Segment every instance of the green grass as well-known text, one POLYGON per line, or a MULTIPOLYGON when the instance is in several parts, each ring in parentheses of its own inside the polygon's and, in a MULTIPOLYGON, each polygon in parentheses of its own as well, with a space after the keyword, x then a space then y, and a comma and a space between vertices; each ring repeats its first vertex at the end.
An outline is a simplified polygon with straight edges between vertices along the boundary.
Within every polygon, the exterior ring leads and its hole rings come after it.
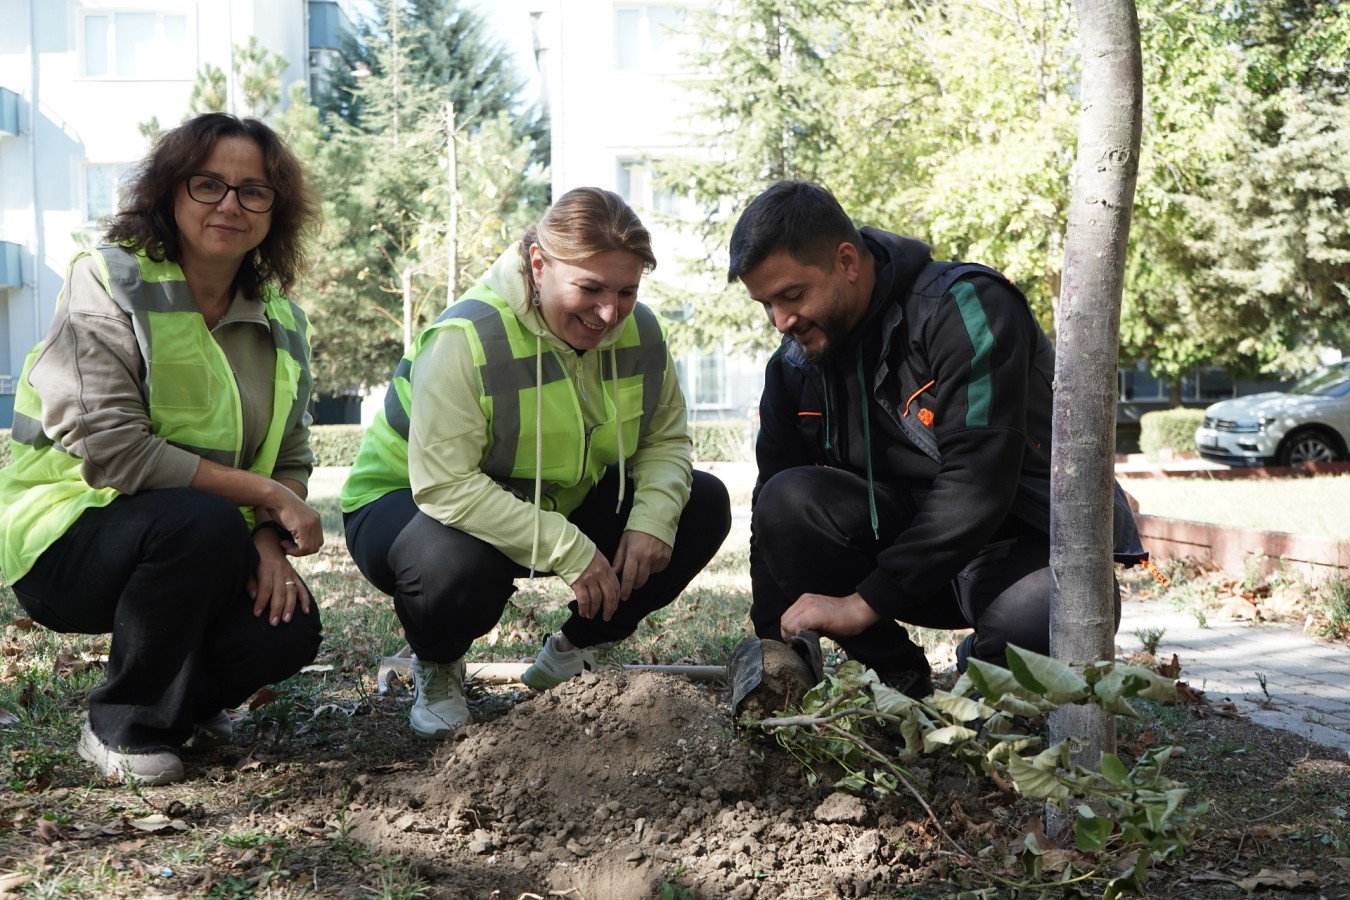
POLYGON ((1350 540, 1350 476, 1320 476, 1301 478, 1264 479, 1148 478, 1121 478, 1125 490, 1138 500, 1143 514, 1263 530, 1320 536, 1343 541, 1350 540))
MULTIPOLYGON (((285 767, 343 766, 355 758, 361 771, 389 771, 422 764, 437 751, 403 739, 407 684, 381 696, 374 691, 378 660, 405 645, 390 600, 362 580, 346 552, 336 497, 346 470, 321 469, 312 482, 312 499, 325 524, 326 545, 318 554, 297 561, 325 615, 325 639, 317 661, 324 670, 297 675, 276 687, 281 697, 246 714, 239 724, 239 761, 258 760, 258 768, 213 770, 187 787, 189 805, 172 813, 191 822, 188 832, 139 840, 123 823, 164 811, 163 793, 107 786, 74 752, 87 695, 101 679, 108 637, 55 633, 27 622, 8 588, 0 583, 0 795, 16 798, 9 806, 0 802, 0 870, 32 874, 25 896, 119 898, 202 888, 194 897, 310 897, 315 872, 375 897, 414 898, 429 894, 425 876, 395 857, 385 857, 353 836, 347 804, 354 790, 345 776, 325 786, 332 808, 312 822, 290 821, 298 792, 313 791, 315 782, 288 776, 285 767), (106 852, 114 837, 97 844, 98 852, 67 853, 54 868, 32 854, 32 834, 39 816, 58 822, 67 836, 111 829, 142 850, 106 852), (149 865, 123 865, 122 856, 133 856, 149 865), (161 878, 160 865, 176 871, 172 878, 161 878), (325 830, 326 838, 313 835, 300 826, 325 830), (200 880, 214 871, 209 887, 200 880)), ((748 521, 739 514, 720 553, 675 603, 649 617, 622 649, 632 663, 721 665, 749 628, 748 521)), ((470 650, 471 661, 516 661, 537 652, 544 635, 561 625, 572 593, 558 578, 522 579, 499 625, 470 650)), ((1147 512, 1155 502, 1149 488, 1186 496, 1179 510, 1200 514, 1199 487, 1216 503, 1230 490, 1261 487, 1265 496, 1229 507, 1241 512, 1282 504, 1332 515, 1349 505, 1332 494, 1350 487, 1350 479, 1289 480, 1254 484, 1153 479, 1138 492, 1147 512)), ((1328 596, 1324 618, 1327 635, 1350 632, 1350 588, 1343 584, 1328 596)), ((470 702, 479 720, 492 719, 518 698, 477 685, 470 689, 470 702)), ((752 467, 716 465, 741 513, 748 507, 752 467)), ((1208 582, 1180 577, 1168 596, 1178 603, 1193 601, 1201 616, 1210 601, 1208 582)), ((937 667, 951 663, 952 632, 914 630, 937 667)), ((833 663, 833 645, 826 641, 827 663, 833 663)), ((678 898, 679 878, 667 882, 678 898)))

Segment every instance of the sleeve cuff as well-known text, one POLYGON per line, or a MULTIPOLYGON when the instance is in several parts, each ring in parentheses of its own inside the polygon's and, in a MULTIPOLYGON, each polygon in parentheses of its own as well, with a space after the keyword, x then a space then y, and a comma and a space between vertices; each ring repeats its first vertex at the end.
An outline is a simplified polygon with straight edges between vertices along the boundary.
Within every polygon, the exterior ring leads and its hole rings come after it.
POLYGON ((858 585, 857 592, 872 609, 884 618, 895 619, 894 608, 900 593, 900 587, 884 570, 876 569, 858 585))

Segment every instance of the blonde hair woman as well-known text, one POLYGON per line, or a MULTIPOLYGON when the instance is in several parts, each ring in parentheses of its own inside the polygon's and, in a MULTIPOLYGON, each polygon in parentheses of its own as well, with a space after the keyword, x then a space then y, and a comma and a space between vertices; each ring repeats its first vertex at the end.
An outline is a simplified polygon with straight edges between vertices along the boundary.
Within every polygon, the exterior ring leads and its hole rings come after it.
POLYGON ((548 689, 594 664, 594 648, 629 637, 644 616, 672 601, 718 550, 731 525, 727 491, 714 476, 693 471, 685 405, 659 318, 637 300, 641 277, 655 266, 649 233, 620 196, 597 188, 580 188, 563 195, 523 239, 500 257, 482 279, 420 335, 395 371, 383 408, 366 435, 341 499, 349 550, 366 579, 391 596, 412 650, 416 695, 409 719, 418 737, 437 738, 472 720, 463 693, 464 657, 472 642, 495 626, 519 578, 553 573, 573 589, 572 613, 559 632, 548 637, 524 681, 536 690, 548 689))

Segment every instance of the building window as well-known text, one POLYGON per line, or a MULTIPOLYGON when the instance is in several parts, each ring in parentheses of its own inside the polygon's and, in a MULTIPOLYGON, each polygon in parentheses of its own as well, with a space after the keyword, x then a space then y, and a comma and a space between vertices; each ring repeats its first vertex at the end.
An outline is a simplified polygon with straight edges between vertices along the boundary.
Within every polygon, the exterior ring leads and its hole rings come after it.
POLYGON ((118 208, 127 175, 132 167, 131 163, 113 163, 111 164, 86 164, 83 168, 84 217, 86 222, 93 224, 114 213, 118 208))
POLYGON ((701 356, 698 360, 694 390, 694 402, 696 406, 719 406, 724 405, 726 392, 724 356, 701 356))
POLYGON ((188 41, 187 16, 158 12, 99 12, 86 13, 82 20, 83 56, 83 73, 86 77, 164 79, 189 79, 193 77, 194 65, 188 41))
POLYGON ((657 5, 615 6, 615 69, 622 71, 643 70, 666 71, 678 68, 683 49, 684 9, 680 7, 657 5))
POLYGON ((617 191, 635 210, 656 212, 673 216, 684 216, 688 212, 689 198, 687 192, 678 190, 662 178, 658 166, 644 159, 620 158, 618 162, 617 179, 617 191))
POLYGON ((692 353, 675 358, 676 372, 690 410, 723 409, 729 407, 725 360, 724 355, 710 356, 692 353))

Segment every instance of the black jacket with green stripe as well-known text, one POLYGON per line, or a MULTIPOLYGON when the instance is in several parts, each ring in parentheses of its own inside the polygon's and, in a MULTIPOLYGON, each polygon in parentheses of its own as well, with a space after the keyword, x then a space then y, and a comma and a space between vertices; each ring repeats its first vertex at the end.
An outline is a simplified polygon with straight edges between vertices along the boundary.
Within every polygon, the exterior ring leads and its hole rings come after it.
MULTIPOLYGON (((889 612, 901 596, 937 596, 1011 516, 1048 534, 1051 428, 1054 351, 1023 294, 1000 273, 978 264, 933 262, 927 244, 866 227, 861 235, 876 262, 876 282, 866 317, 822 364, 808 364, 799 345, 788 335, 770 360, 761 399, 757 488, 778 472, 794 466, 832 466, 867 477, 869 455, 874 482, 911 495, 918 511, 911 525, 879 555, 877 568, 857 589, 878 612, 889 612)), ((1128 565, 1147 559, 1123 494, 1117 488, 1115 558, 1128 565)), ((752 576, 756 594, 776 590, 752 544, 752 576)))

